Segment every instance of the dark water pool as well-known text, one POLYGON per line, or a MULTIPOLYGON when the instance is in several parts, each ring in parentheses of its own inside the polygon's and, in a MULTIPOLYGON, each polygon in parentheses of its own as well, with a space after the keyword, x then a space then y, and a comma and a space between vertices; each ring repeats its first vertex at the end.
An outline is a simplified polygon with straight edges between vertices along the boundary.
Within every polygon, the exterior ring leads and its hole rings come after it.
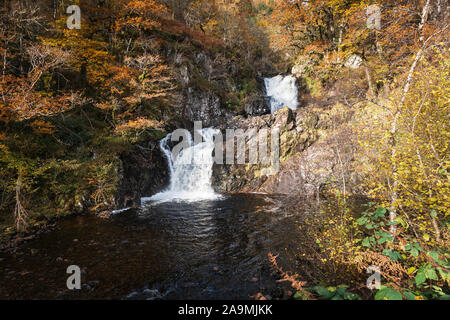
POLYGON ((292 270, 295 263, 290 249, 298 245, 299 229, 295 217, 284 212, 280 198, 258 195, 239 194, 226 196, 223 200, 188 203, 169 202, 155 205, 149 204, 140 209, 135 209, 119 213, 107 221, 91 216, 74 217, 60 222, 57 229, 23 245, 13 254, 0 254, 0 298, 5 299, 224 299, 248 299, 256 293, 272 294, 281 290, 281 285, 277 280, 268 260, 268 253, 283 253, 279 262, 285 269, 292 270), (69 265, 78 265, 82 271, 82 289, 71 291, 66 286, 67 275, 66 270, 69 265))

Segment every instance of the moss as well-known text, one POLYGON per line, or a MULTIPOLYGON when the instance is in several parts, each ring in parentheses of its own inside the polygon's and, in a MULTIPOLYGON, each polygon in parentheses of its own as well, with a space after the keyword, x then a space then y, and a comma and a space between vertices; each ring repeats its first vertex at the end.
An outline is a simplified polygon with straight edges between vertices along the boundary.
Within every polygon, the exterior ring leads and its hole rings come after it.
POLYGON ((299 139, 299 135, 296 132, 292 131, 290 132, 283 132, 281 136, 280 137, 280 160, 282 163, 288 160, 296 153, 297 153, 297 148, 299 145, 304 143, 303 139, 301 139, 301 138, 304 134, 300 135, 299 139))
POLYGON ((303 76, 303 84, 307 89, 310 94, 313 98, 319 98, 324 95, 324 90, 321 79, 317 79, 309 76, 305 76, 304 78, 303 76))

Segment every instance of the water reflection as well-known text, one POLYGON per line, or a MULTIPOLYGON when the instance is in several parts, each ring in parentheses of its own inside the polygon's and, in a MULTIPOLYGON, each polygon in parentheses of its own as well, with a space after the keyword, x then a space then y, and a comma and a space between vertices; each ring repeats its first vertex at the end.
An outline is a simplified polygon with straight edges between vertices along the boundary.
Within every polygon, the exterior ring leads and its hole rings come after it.
POLYGON ((178 202, 168 202, 148 205, 140 209, 121 212, 106 221, 89 216, 69 219, 60 223, 60 229, 27 244, 13 255, 1 255, 0 283, 0 298, 51 298, 184 299, 248 299, 252 294, 280 286, 271 272, 267 257, 268 252, 283 252, 298 241, 298 228, 294 220, 277 209, 280 205, 262 195, 232 195, 220 200, 188 203, 178 202), (83 289, 78 292, 70 292, 65 287, 66 276, 65 269, 69 264, 78 264, 84 272, 82 277, 83 289), (20 275, 27 271, 27 278, 20 275))

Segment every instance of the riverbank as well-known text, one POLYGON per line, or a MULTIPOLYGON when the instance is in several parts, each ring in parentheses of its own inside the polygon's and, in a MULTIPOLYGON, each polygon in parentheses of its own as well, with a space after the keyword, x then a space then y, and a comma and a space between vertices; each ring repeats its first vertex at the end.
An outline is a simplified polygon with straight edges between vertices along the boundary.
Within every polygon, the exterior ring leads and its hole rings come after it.
POLYGON ((25 244, 38 238, 42 235, 55 231, 60 223, 66 219, 70 219, 82 215, 79 213, 74 212, 70 214, 62 217, 53 217, 48 219, 43 223, 38 224, 40 225, 35 225, 26 232, 6 232, 0 235, 0 253, 12 253, 25 244))

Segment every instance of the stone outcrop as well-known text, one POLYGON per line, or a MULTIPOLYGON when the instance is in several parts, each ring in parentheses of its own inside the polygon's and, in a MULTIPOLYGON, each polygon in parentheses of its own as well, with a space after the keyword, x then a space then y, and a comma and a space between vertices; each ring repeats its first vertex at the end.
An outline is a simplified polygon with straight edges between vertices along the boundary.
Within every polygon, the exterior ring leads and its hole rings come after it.
MULTIPOLYGON (((238 94, 245 86, 242 79, 253 80, 258 84, 255 74, 242 75, 241 65, 234 60, 225 58, 222 54, 193 48, 182 53, 174 48, 168 48, 165 54, 168 61, 173 66, 177 86, 173 108, 168 112, 166 126, 168 133, 177 128, 192 129, 193 121, 201 121, 204 128, 211 126, 225 128, 228 122, 239 113, 245 116, 263 115, 270 112, 270 107, 265 100, 263 91, 261 87, 253 88, 242 101, 242 110, 237 110, 227 105, 227 99, 234 94, 238 94)), ((141 142, 120 157, 119 182, 114 204, 116 208, 121 208, 140 205, 140 197, 149 196, 158 192, 168 185, 169 177, 167 161, 159 148, 159 143, 157 139, 141 142)))
MULTIPOLYGON (((248 84, 238 83, 243 79, 240 68, 232 62, 208 52, 197 52, 188 56, 174 55, 173 62, 176 66, 178 83, 177 100, 174 110, 183 124, 170 124, 171 128, 182 127, 189 128, 194 121, 202 121, 202 127, 213 126, 222 129, 241 129, 245 131, 249 129, 278 129, 280 146, 279 167, 257 164, 239 165, 235 164, 213 165, 213 184, 218 192, 259 192, 308 195, 313 194, 327 187, 340 186, 351 189, 358 177, 350 170, 353 157, 353 149, 351 133, 347 126, 350 111, 340 103, 330 107, 319 107, 311 104, 293 111, 287 107, 279 110, 274 115, 270 115, 270 107, 264 96, 263 87, 255 88, 254 81, 251 92, 248 84), (240 97, 240 110, 228 105, 228 98, 233 97, 240 97)), ((141 196, 149 196, 161 190, 168 182, 167 164, 159 149, 157 141, 150 141, 146 147, 135 146, 134 150, 122 157, 119 190, 116 202, 118 208, 139 204, 141 196)), ((304 68, 311 62, 304 62, 304 68)), ((251 81, 252 74, 246 80, 251 81)))
POLYGON ((244 110, 247 115, 252 116, 259 116, 267 114, 270 114, 270 106, 268 102, 262 95, 261 93, 259 94, 255 94, 247 98, 244 104, 244 110))
POLYGON ((228 60, 220 56, 205 51, 194 54, 192 57, 177 58, 176 64, 179 71, 177 75, 177 79, 179 86, 176 109, 180 118, 189 122, 202 121, 203 127, 220 126, 237 114, 244 114, 248 116, 256 116, 270 113, 270 106, 265 99, 262 84, 258 82, 255 74, 242 75, 243 70, 232 60, 228 60), (239 82, 251 81, 253 84, 251 91, 245 90, 245 99, 241 96, 240 92, 246 84, 239 82), (230 106, 232 100, 234 105, 230 106))
POLYGON ((300 109, 293 111, 288 108, 284 108, 271 115, 249 118, 237 117, 230 122, 232 127, 246 130, 250 128, 263 129, 269 129, 278 128, 280 133, 280 165, 278 171, 271 171, 260 165, 236 165, 215 165, 213 178, 216 189, 221 192, 261 192, 281 194, 294 194, 311 195, 330 187, 345 187, 347 191, 356 186, 358 181, 357 174, 351 170, 352 166, 354 147, 351 137, 351 131, 347 123, 351 113, 342 105, 338 104, 333 108, 326 110, 315 108, 300 109))
POLYGON ((121 156, 121 164, 119 170, 119 183, 115 206, 118 208, 133 207, 139 206, 141 197, 149 196, 162 190, 169 183, 169 175, 167 163, 160 149, 157 141, 150 140, 145 146, 135 145, 132 150, 126 153, 121 156))

